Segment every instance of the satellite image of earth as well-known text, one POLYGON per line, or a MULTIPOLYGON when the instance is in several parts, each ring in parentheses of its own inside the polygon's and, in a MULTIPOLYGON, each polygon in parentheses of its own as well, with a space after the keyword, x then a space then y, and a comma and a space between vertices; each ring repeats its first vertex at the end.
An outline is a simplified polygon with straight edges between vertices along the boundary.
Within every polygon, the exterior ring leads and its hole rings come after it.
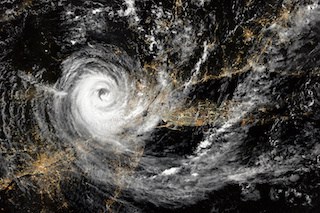
POLYGON ((320 213, 320 0, 85 0, 0 0, 0 212, 11 213, 65 213, 200 213, 231 212, 250 213, 320 213))

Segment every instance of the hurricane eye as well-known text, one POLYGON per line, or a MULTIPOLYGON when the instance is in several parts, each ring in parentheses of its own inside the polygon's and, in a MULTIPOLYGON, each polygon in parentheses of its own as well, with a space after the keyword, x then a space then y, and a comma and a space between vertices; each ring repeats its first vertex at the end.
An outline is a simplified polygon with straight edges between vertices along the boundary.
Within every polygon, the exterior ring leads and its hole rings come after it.
POLYGON ((110 91, 107 89, 103 88, 98 90, 98 94, 99 98, 103 101, 107 99, 108 94, 109 96, 110 91))

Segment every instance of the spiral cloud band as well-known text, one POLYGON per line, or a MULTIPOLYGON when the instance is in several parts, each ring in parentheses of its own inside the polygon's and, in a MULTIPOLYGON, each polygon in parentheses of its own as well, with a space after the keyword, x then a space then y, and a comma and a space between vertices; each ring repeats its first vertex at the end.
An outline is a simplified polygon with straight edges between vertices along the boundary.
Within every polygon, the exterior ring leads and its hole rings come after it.
POLYGON ((163 82, 159 83, 157 79, 147 73, 129 56, 125 52, 114 46, 98 44, 88 46, 69 56, 62 64, 62 75, 53 87, 44 89, 45 97, 35 102, 35 115, 42 131, 53 128, 54 135, 48 130, 49 135, 43 136, 50 139, 56 144, 60 141, 64 147, 72 147, 76 155, 75 166, 96 181, 112 186, 117 186, 125 176, 118 175, 119 163, 125 168, 133 169, 145 144, 145 139, 149 137, 152 131, 159 123, 162 113, 166 109, 171 87, 163 82))

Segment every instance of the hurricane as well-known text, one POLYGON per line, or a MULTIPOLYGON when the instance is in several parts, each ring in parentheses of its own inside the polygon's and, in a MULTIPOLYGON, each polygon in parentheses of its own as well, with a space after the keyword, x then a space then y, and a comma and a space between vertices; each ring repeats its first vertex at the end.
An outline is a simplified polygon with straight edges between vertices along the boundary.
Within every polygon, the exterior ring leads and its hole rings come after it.
POLYGON ((130 0, 105 2, 101 1, 31 1, 0 2, 2 14, 0 18, 0 83, 1 105, 0 153, 0 210, 6 212, 200 212, 275 212, 280 209, 284 212, 300 211, 313 212, 319 210, 319 165, 320 161, 319 128, 319 71, 320 9, 318 0, 302 1, 209 1, 150 1, 130 0))

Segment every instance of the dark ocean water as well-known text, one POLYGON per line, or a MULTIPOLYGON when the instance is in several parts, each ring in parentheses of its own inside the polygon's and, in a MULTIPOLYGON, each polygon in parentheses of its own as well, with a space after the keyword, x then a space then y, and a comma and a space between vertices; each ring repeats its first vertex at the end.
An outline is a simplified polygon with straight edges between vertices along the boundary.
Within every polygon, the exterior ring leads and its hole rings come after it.
POLYGON ((5 0, 0 2, 0 191, 0 212, 227 212, 320 212, 320 117, 319 113, 320 87, 320 6, 318 0, 285 0, 281 1, 237 0, 224 1, 220 0, 160 1, 136 0, 110 1, 87 1, 5 0))

